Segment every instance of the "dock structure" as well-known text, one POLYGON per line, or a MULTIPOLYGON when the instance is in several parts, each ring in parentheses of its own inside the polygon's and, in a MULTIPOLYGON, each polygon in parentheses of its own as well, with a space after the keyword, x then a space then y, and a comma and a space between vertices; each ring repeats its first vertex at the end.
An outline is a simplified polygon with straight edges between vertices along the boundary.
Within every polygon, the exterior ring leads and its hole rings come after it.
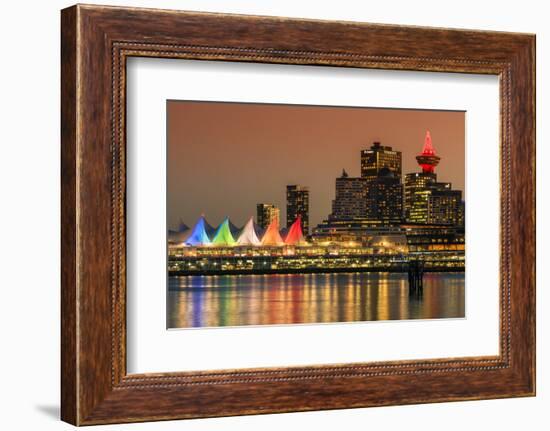
POLYGON ((423 290, 424 262, 419 260, 409 260, 408 270, 409 292, 411 295, 414 294, 421 295, 423 290))

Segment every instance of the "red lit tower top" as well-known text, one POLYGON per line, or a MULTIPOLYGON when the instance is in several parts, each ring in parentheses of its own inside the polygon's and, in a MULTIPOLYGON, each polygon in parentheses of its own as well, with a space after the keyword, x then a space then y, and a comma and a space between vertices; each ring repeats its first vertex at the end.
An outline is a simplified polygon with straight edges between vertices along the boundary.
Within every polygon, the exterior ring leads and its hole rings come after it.
POLYGON ((422 168, 423 173, 434 173, 434 169, 438 164, 440 160, 440 157, 436 155, 432 143, 431 136, 429 130, 426 133, 425 141, 422 153, 417 156, 416 157, 418 163, 422 168))

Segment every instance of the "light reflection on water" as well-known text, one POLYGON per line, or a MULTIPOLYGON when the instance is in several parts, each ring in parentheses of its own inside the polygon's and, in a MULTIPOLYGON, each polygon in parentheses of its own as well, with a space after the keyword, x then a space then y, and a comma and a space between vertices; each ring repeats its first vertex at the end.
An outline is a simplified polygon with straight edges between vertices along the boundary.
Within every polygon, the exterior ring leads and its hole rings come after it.
POLYGON ((169 276, 168 307, 168 327, 173 328, 312 323, 464 317, 464 273, 428 273, 424 275, 424 289, 421 297, 409 294, 407 274, 399 273, 334 273, 324 274, 229 275, 219 276, 169 276))

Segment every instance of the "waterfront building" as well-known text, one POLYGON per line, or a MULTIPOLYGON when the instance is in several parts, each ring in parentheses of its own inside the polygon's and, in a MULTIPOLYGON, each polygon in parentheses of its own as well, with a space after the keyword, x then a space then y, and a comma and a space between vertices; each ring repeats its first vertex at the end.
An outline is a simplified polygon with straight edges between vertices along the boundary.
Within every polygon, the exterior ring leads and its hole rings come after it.
POLYGON ((288 230, 299 217, 301 220, 302 231, 305 235, 309 235, 309 191, 308 187, 297 185, 287 185, 286 193, 287 209, 287 222, 286 226, 288 230))
MULTIPOLYGON (((428 225, 422 226, 405 224, 401 226, 406 237, 409 253, 413 255, 416 253, 446 252, 450 253, 457 252, 465 252, 465 240, 464 229, 460 227, 450 226, 442 226, 428 225)), ((462 255, 454 253, 453 256, 460 256, 462 255)))
MULTIPOLYGON (((402 225, 398 227, 373 227, 357 230, 363 237, 363 241, 344 241, 339 237, 337 241, 317 241, 306 243, 299 241, 293 244, 288 235, 283 243, 275 220, 262 239, 262 246, 246 245, 233 246, 229 245, 187 247, 180 244, 169 246, 169 272, 182 274, 214 274, 230 272, 239 273, 354 271, 404 271, 409 261, 422 260, 425 270, 464 270, 464 229, 453 226, 419 225, 402 225)), ((288 232, 300 232, 298 219, 288 232)))
POLYGON ((390 146, 382 146, 380 142, 374 142, 370 148, 361 151, 361 177, 372 180, 377 177, 381 169, 386 168, 390 170, 396 177, 401 178, 402 172, 402 152, 393 150, 390 146))
POLYGON ((257 203, 257 222, 259 226, 263 229, 267 229, 267 227, 271 224, 274 219, 280 220, 280 210, 275 205, 268 203, 257 203))
MULTIPOLYGON (((403 271, 411 260, 422 260, 425 270, 464 270, 464 228, 459 226, 428 224, 405 224, 386 226, 379 221, 366 219, 325 221, 315 228, 310 241, 305 242, 301 227, 301 218, 297 218, 282 239, 277 218, 272 221, 260 240, 252 216, 237 236, 232 233, 230 220, 226 217, 211 237, 206 233, 206 219, 202 215, 192 229, 185 243, 169 244, 169 271, 173 274, 215 274, 228 272, 239 273, 346 271, 403 271)), ((442 207, 449 207, 446 202, 442 207)), ((449 191, 442 189, 442 193, 449 191)))
POLYGON ((314 243, 351 243, 368 244, 373 236, 388 235, 393 235, 400 234, 401 230, 399 226, 389 226, 378 220, 369 220, 365 218, 363 219, 353 219, 343 220, 327 219, 317 225, 312 231, 311 240, 314 243))

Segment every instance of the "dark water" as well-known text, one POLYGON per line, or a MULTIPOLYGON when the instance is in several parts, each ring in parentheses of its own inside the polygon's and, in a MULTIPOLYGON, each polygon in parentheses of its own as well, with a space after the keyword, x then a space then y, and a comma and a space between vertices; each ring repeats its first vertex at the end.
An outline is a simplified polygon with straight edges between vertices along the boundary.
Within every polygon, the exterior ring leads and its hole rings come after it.
POLYGON ((409 294, 407 274, 397 273, 341 273, 334 274, 239 275, 215 276, 193 276, 169 277, 168 308, 168 327, 173 328, 308 323, 440 318, 464 317, 464 273, 429 273, 424 275, 424 287, 422 296, 409 294))

